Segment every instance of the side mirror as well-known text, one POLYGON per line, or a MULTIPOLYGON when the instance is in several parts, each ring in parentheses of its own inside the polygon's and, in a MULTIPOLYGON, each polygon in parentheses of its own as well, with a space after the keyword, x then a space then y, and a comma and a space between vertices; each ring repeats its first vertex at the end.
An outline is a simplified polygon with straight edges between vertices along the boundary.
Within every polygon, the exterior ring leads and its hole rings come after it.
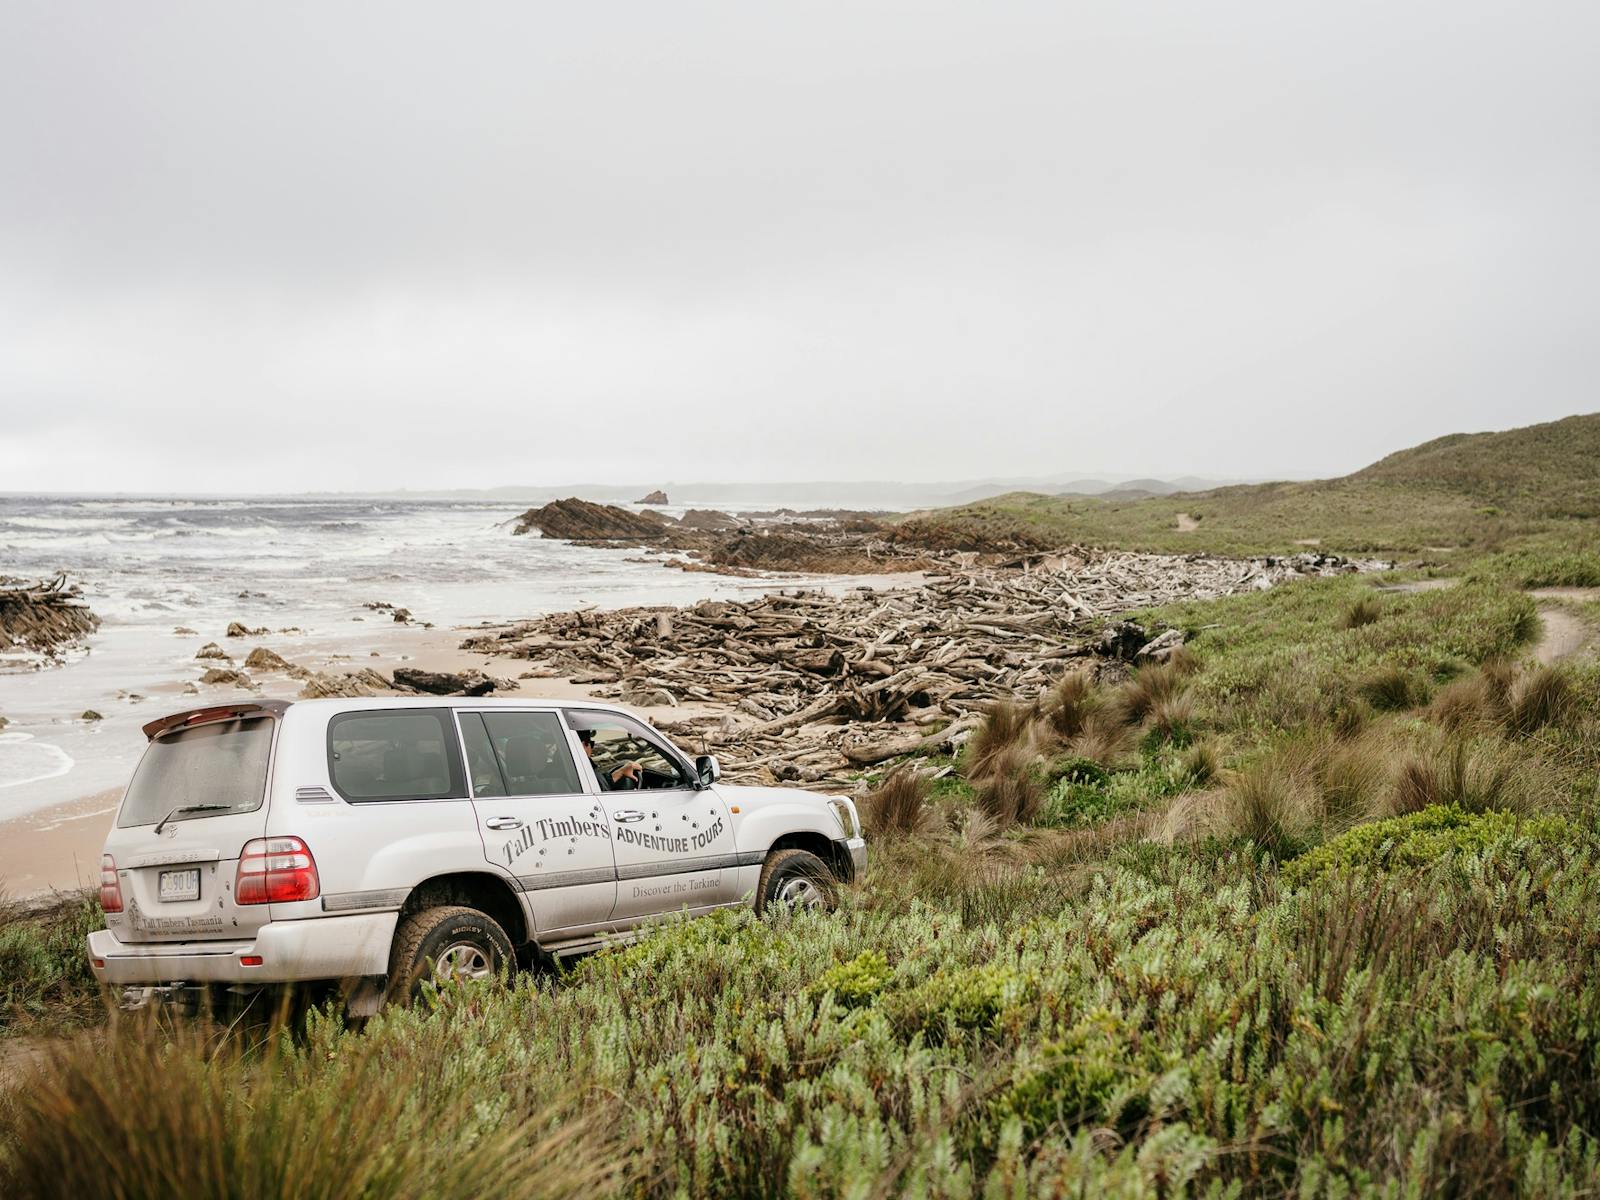
POLYGON ((700 788, 711 787, 720 777, 720 766, 716 757, 711 755, 700 755, 695 760, 695 768, 700 788))

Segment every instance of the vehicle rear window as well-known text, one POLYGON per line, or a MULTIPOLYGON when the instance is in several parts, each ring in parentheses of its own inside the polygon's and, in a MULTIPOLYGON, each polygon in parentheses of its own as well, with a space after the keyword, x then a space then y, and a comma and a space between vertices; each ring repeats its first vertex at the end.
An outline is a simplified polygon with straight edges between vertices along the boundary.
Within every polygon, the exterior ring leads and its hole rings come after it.
POLYGON ((116 823, 122 828, 155 824, 171 813, 173 821, 197 819, 258 810, 264 802, 274 721, 260 717, 205 724, 181 729, 156 738, 148 746, 127 791, 116 823))
POLYGON ((329 758, 331 779, 336 790, 348 801, 423 800, 462 797, 464 782, 453 724, 446 709, 406 709, 347 713, 333 717, 329 724, 329 758))

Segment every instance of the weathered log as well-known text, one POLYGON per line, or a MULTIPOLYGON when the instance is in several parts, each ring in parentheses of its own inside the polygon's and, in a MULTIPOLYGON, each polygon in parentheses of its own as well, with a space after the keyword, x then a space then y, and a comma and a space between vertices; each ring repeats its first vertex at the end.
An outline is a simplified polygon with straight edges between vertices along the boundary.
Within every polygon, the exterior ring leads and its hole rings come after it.
POLYGON ((865 733, 846 738, 841 744, 840 750, 846 760, 857 766, 869 766, 889 759, 908 755, 935 753, 947 748, 957 734, 976 728, 980 721, 977 717, 967 717, 952 722, 944 728, 933 734, 914 732, 877 738, 865 733))

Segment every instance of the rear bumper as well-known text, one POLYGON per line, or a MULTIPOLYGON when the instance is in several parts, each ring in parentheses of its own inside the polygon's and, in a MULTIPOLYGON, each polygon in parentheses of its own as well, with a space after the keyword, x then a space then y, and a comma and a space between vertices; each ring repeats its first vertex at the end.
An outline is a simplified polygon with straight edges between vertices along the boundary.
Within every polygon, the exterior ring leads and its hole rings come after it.
POLYGON ((96 931, 88 936, 88 953, 95 976, 103 983, 154 986, 182 983, 271 983, 343 979, 386 974, 398 913, 390 912, 271 922, 261 928, 253 940, 176 943, 123 943, 109 930, 96 931), (259 956, 261 965, 245 966, 243 959, 259 956))
POLYGON ((847 857, 851 865, 851 880, 859 880, 865 872, 868 859, 866 844, 862 836, 849 839, 838 839, 835 843, 842 857, 847 857))

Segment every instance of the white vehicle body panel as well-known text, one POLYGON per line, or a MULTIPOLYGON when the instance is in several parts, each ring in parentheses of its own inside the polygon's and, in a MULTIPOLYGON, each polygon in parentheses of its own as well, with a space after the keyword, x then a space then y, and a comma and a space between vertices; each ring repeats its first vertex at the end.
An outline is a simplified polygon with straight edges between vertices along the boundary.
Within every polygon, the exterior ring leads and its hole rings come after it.
MULTIPOLYGON (((145 985, 343 980, 384 975, 401 910, 425 887, 451 885, 498 889, 508 913, 520 913, 522 928, 506 928, 513 941, 553 952, 631 931, 667 916, 752 903, 763 862, 778 840, 815 849, 846 878, 864 866, 865 853, 853 804, 790 788, 724 786, 604 790, 565 718, 572 709, 638 720, 621 707, 594 702, 428 697, 301 701, 272 714, 273 749, 264 802, 254 813, 209 814, 170 822, 157 838, 150 824, 113 828, 106 850, 115 856, 125 908, 88 940, 96 975, 107 983, 145 985), (544 713, 561 720, 578 787, 559 794, 476 796, 462 729, 466 714, 544 713), (407 721, 442 720, 459 775, 424 799, 393 799, 345 794, 334 768, 348 781, 357 761, 404 769, 411 751, 401 744, 361 760, 368 742, 336 740, 376 726, 362 725, 362 714, 404 714, 407 721), (316 898, 293 903, 233 904, 234 878, 243 844, 260 838, 299 837, 312 854, 321 888, 316 898), (163 902, 158 895, 160 871, 172 863, 192 863, 200 873, 200 899, 163 902)), ((692 760, 646 725, 650 738, 693 770, 692 760)))

